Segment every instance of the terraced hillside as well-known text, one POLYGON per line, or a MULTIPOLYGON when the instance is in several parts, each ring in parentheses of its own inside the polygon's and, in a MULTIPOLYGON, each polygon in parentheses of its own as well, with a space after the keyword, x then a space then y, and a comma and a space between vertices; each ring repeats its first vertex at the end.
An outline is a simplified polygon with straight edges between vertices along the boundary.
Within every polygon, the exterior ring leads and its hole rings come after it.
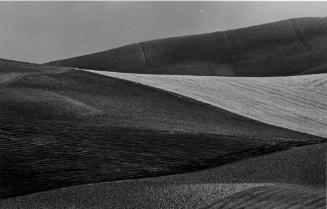
POLYGON ((86 69, 120 72, 150 74, 154 73, 169 74, 210 75, 239 76, 282 76, 298 74, 310 68, 314 68, 326 63, 327 33, 327 17, 321 18, 298 18, 280 21, 256 26, 220 32, 155 40, 138 43, 102 52, 52 62, 48 64, 59 66, 67 66, 86 69), (303 56, 311 61, 302 61, 303 56), (275 61, 281 58, 282 63, 275 61), (268 65, 263 65, 263 62, 268 62, 268 65), (262 66, 269 67, 263 70, 262 66), (303 62, 306 66, 304 69, 303 62))

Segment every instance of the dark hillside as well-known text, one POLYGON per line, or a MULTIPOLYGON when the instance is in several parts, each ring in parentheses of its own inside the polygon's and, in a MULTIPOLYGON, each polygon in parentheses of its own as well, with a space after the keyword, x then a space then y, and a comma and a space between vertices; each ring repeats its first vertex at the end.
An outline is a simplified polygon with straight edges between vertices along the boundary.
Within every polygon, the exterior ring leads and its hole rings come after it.
MULTIPOLYGON (((305 138, 309 136, 257 122, 223 110, 162 91, 130 82, 86 72, 70 70, 60 71, 52 71, 38 72, 31 74, 19 73, 15 79, 11 78, 5 82, 0 83, 0 118, 21 118, 25 119, 77 121, 112 126, 140 128, 157 130, 178 131, 197 133, 207 133, 227 135, 235 135, 252 137, 295 138, 305 138)), ((8 77, 8 73, 1 73, 0 78, 8 77)))
MULTIPOLYGON (((315 204, 294 200, 297 206, 319 206, 323 201, 321 185, 325 185, 325 158, 321 158, 326 149, 326 119, 327 114, 326 99, 327 74, 300 76, 293 75, 327 73, 327 17, 321 18, 300 18, 220 32, 147 41, 93 54, 56 61, 43 65, 0 59, 0 199, 66 187, 84 185, 55 191, 60 197, 60 191, 66 191, 73 196, 89 196, 77 200, 94 206, 90 199, 104 200, 101 204, 107 205, 108 196, 114 191, 114 202, 121 208, 138 208, 141 199, 141 209, 148 203, 148 196, 156 188, 158 192, 155 202, 163 208, 189 201, 183 197, 203 195, 208 188, 218 193, 219 197, 263 183, 292 184, 304 184, 303 191, 293 186, 276 186, 253 189, 226 199, 221 208, 242 207, 259 208, 268 205, 266 196, 277 199, 284 195, 286 201, 309 197, 315 204), (251 198, 253 194, 262 194, 253 205, 246 203, 245 199, 251 198), (106 184, 90 184, 118 180, 107 184, 115 187, 106 188, 106 184), (130 204, 124 203, 126 194, 130 195, 130 204), (318 186, 312 190, 305 185, 318 186), (165 198, 172 202, 161 204, 165 198), (161 198, 162 191, 166 191, 166 196, 161 198), (92 188, 83 193, 83 188, 92 188), (207 169, 192 173, 186 172, 207 169), (289 152, 280 152, 292 148, 289 152), (306 145, 317 144, 311 147, 306 145)), ((206 201, 214 197, 205 196, 200 205, 209 205, 206 201)), ((221 207, 213 203, 212 208, 221 207)))
POLYGON ((145 208, 154 209, 189 208, 216 208, 223 203, 228 203, 240 206, 252 205, 259 209, 266 193, 266 203, 273 207, 274 199, 278 205, 283 201, 287 202, 284 208, 289 208, 297 201, 302 206, 303 202, 313 200, 311 204, 311 209, 317 209, 317 205, 325 201, 324 194, 326 182, 326 157, 327 143, 301 147, 236 162, 201 171, 181 174, 149 178, 81 185, 43 192, 7 199, 0 201, 0 208, 9 209, 42 209, 46 208, 59 209, 66 208, 87 209, 93 208, 102 209, 112 208, 119 209, 141 209, 145 208), (241 190, 246 190, 230 198, 228 196, 241 190), (260 198, 256 198, 255 191, 261 194, 260 198), (266 185, 265 190, 257 187, 266 185), (247 188, 258 188, 246 191, 247 188), (275 189, 276 193, 269 193, 275 189), (276 198, 269 199, 269 195, 276 198), (319 200, 315 198, 318 194, 319 200))
POLYGON ((206 63, 202 64, 197 64, 177 65, 159 68, 152 69, 146 72, 146 74, 179 75, 188 75, 211 76, 253 76, 257 77, 280 76, 307 74, 327 73, 325 66, 327 63, 327 50, 318 50, 314 52, 307 52, 302 54, 291 56, 275 58, 269 58, 236 62, 225 64, 210 64, 206 63))
MULTIPOLYGON (((302 72, 303 67, 295 62, 290 61, 293 69, 283 68, 276 72, 254 71, 251 68, 243 67, 241 73, 236 66, 236 71, 232 68, 224 68, 223 66, 245 61, 251 61, 252 65, 255 60, 259 60, 273 58, 291 57, 303 54, 307 54, 317 60, 321 55, 314 53, 318 50, 322 51, 327 48, 327 17, 323 18, 300 18, 281 21, 222 32, 217 32, 205 34, 162 39, 149 41, 126 46, 98 53, 51 62, 50 64, 58 66, 67 66, 79 68, 119 72, 140 73, 153 73, 157 69, 163 74, 180 74, 205 75, 248 76, 291 75, 302 72), (193 66, 198 66, 195 70, 193 66)), ((310 68, 316 67, 321 64, 311 61, 310 68)))
POLYGON ((14 120, 10 121, 2 120, 2 125, 0 129, 0 157, 1 161, 0 180, 0 198, 15 196, 75 185, 107 181, 166 175, 186 172, 216 166, 294 147, 299 146, 324 142, 324 139, 307 140, 273 139, 269 138, 259 139, 233 136, 202 134, 189 134, 185 133, 114 127, 107 126, 87 125, 80 123, 53 121, 40 121, 14 120))
POLYGON ((323 142, 325 139, 261 123, 197 101, 131 82, 67 68, 51 68, 19 63, 6 61, 6 66, 0 69, 0 169, 0 197, 7 197, 74 185, 131 178, 155 176, 176 173, 205 168, 293 147, 323 142))

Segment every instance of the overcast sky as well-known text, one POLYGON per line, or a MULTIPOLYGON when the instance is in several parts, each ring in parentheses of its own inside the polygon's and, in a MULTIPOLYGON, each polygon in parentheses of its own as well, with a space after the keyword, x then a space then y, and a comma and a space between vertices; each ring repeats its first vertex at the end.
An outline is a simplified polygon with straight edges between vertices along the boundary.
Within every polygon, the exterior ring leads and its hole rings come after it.
POLYGON ((2 58, 39 63, 106 50, 132 43, 165 37, 203 33, 230 29, 268 22, 295 17, 312 16, 327 16, 327 2, 0 2, 0 57, 2 58))

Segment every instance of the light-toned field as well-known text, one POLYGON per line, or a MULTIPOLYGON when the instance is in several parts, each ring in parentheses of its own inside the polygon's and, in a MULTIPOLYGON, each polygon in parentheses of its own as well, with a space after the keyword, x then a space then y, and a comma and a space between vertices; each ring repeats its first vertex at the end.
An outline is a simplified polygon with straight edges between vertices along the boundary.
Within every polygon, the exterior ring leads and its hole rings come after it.
POLYGON ((317 18, 299 18, 220 32, 155 40, 137 43, 102 52, 56 61, 43 65, 0 59, 0 209, 105 209, 109 208, 126 209, 215 208, 274 209, 305 208, 322 209, 325 205, 327 133, 327 32, 327 17, 317 18))
POLYGON ((301 133, 255 121, 199 101, 128 81, 69 68, 48 68, 42 65, 36 65, 6 61, 0 72, 0 111, 0 156, 2 162, 0 185, 0 194, 1 198, 28 194, 41 191, 76 185, 124 179, 166 175, 187 172, 225 164, 299 146, 325 142, 323 138, 301 133))
POLYGON ((153 75, 132 74, 101 71, 88 70, 86 71, 131 81, 167 91, 218 107, 243 116, 266 123, 322 137, 327 137, 327 96, 326 92, 327 88, 327 74, 310 75, 302 76, 280 77, 254 78, 225 77, 189 76, 153 75))

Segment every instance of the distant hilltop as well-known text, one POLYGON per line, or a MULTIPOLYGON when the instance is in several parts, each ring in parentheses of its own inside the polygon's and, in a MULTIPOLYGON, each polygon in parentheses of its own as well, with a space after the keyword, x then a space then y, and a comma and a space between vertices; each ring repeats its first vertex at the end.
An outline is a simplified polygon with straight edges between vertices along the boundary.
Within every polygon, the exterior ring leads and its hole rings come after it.
POLYGON ((137 73, 184 74, 218 75, 233 76, 258 76, 291 75, 325 64, 326 57, 325 48, 327 51, 327 17, 305 17, 291 19, 265 24, 220 32, 160 39, 137 43, 97 53, 60 60, 54 61, 46 64, 58 66, 66 66, 80 68, 120 72, 137 73), (271 67, 271 63, 276 65, 279 61, 270 59, 279 59, 283 58, 282 62, 288 62, 288 64, 283 63, 283 66, 294 68, 294 63, 304 59, 314 60, 315 64, 312 63, 304 69, 283 70, 276 71, 280 66, 271 67), (264 72, 255 69, 267 66, 267 61, 272 69, 264 72), (245 71, 249 67, 253 69, 249 72, 245 71), (289 61, 288 57, 296 57, 289 61), (296 59, 297 55, 301 57, 296 59))

